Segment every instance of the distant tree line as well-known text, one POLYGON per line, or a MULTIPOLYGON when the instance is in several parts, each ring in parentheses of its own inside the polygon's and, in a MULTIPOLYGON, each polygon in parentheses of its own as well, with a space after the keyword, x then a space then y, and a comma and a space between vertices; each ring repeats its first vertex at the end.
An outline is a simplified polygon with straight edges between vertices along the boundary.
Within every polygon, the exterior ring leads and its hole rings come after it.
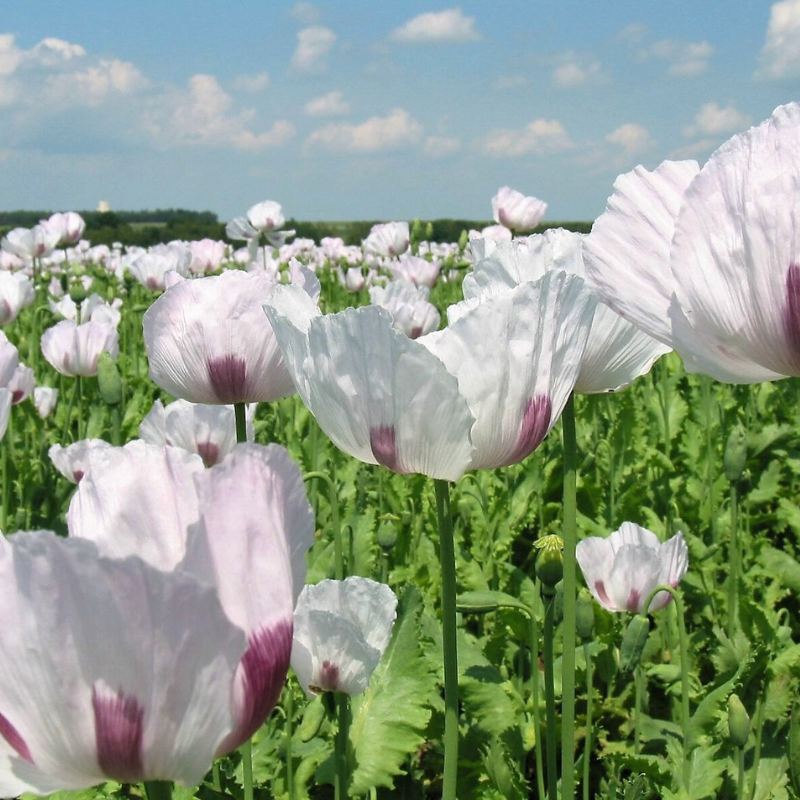
MULTIPOLYGON (((226 241, 225 224, 211 211, 193 211, 182 209, 158 209, 154 210, 101 212, 93 211, 78 211, 87 223, 84 237, 94 244, 110 244, 117 242, 127 245, 149 246, 175 240, 197 240, 205 238, 226 241)), ((289 219, 283 227, 296 230, 296 237, 313 239, 318 245, 324 237, 341 237, 347 245, 359 245, 378 221, 305 221, 289 219)), ((429 228, 431 242, 457 242, 463 231, 478 230, 493 223, 487 220, 437 219, 422 223, 429 228)), ((51 215, 53 211, 0 211, 0 237, 13 227, 31 227, 51 215)), ((574 231, 587 232, 591 229, 591 222, 549 222, 538 226, 536 233, 551 227, 564 227, 574 231)))

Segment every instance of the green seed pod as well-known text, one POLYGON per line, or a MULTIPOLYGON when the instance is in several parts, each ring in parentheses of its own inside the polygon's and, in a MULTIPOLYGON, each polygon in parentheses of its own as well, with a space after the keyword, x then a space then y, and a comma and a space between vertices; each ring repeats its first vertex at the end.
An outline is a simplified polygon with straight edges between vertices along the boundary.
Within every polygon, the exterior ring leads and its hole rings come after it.
POLYGON ((70 288, 69 293, 70 298, 79 306, 88 296, 88 293, 81 283, 76 283, 70 288))
POLYGON ((594 623, 594 605, 590 594, 584 589, 579 594, 576 603, 576 630, 579 637, 584 641, 592 640, 593 635, 594 623))
POLYGON ((298 728, 298 733, 302 742, 308 742, 317 735, 325 719, 326 713, 326 709, 321 696, 317 696, 307 704, 303 718, 298 728))
POLYGON ((537 556, 535 569, 537 579, 545 586, 553 590, 556 585, 563 577, 563 554, 560 548, 543 547, 537 556))
POLYGON ((650 630, 649 618, 643 614, 638 614, 633 617, 625 632, 620 648, 620 673, 629 675, 639 664, 650 630))
POLYGON ((728 728, 730 741, 737 747, 744 747, 748 741, 751 724, 750 719, 739 697, 734 693, 728 697, 728 728))
POLYGON ((384 519, 379 524, 377 532, 377 541, 380 547, 385 551, 391 550, 396 544, 398 537, 398 532, 396 522, 392 519, 384 519))
POLYGON ((98 361, 98 386, 101 397, 104 402, 109 405, 116 405, 120 403, 122 398, 122 384, 120 374, 116 364, 114 360, 108 352, 102 352, 98 361))
POLYGON ((724 456, 724 472, 727 479, 732 482, 739 480, 744 472, 747 456, 747 448, 746 433, 743 427, 738 423, 731 431, 727 441, 724 456))

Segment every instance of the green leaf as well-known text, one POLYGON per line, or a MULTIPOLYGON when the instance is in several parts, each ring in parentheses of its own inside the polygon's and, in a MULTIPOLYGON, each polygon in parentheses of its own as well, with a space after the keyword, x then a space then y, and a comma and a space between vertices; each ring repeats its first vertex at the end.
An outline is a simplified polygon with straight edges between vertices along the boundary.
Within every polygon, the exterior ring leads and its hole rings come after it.
POLYGON ((800 593, 800 564, 792 556, 785 552, 771 547, 765 547, 761 553, 761 560, 762 564, 767 571, 776 574, 787 588, 796 593, 800 593))
POLYGON ((417 621, 421 610, 422 599, 415 587, 408 587, 404 593, 400 602, 392 640, 366 691, 352 700, 352 723, 350 729, 350 739, 355 765, 351 778, 350 794, 356 796, 364 794, 374 787, 393 788, 393 778, 402 772, 402 765, 424 740, 424 732, 431 715, 428 699, 433 687, 435 679, 420 651, 417 621))

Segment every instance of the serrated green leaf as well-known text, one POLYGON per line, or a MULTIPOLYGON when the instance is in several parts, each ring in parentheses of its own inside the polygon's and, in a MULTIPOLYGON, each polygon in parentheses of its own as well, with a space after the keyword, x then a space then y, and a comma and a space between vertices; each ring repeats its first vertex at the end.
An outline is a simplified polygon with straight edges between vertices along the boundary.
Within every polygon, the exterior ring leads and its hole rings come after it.
POLYGON ((401 773, 403 764, 424 740, 424 731, 432 713, 428 701, 435 679, 420 651, 417 621, 422 607, 421 596, 415 587, 408 587, 404 593, 400 602, 392 640, 366 691, 352 700, 352 722, 349 736, 355 764, 351 777, 350 794, 356 795, 364 794, 374 787, 393 788, 393 777, 401 773))

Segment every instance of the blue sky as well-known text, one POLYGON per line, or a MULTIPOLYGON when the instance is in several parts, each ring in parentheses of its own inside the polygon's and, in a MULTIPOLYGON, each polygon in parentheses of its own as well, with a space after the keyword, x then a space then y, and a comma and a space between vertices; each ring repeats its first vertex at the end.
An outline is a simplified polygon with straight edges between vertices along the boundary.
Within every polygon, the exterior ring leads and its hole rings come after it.
POLYGON ((765 119, 777 105, 800 99, 800 0, 725 2, 714 0, 552 0, 548 2, 374 3, 366 0, 283 3, 245 0, 227 7, 209 0, 55 3, 42 0, 4 0, 0 31, 0 209, 93 209, 102 198, 114 209, 182 207, 215 211, 224 222, 265 198, 280 201, 287 216, 310 220, 342 219, 491 218, 491 197, 503 184, 547 201, 549 220, 593 219, 602 212, 616 176, 640 163, 653 167, 665 159, 694 158, 701 161, 733 134, 765 119))

